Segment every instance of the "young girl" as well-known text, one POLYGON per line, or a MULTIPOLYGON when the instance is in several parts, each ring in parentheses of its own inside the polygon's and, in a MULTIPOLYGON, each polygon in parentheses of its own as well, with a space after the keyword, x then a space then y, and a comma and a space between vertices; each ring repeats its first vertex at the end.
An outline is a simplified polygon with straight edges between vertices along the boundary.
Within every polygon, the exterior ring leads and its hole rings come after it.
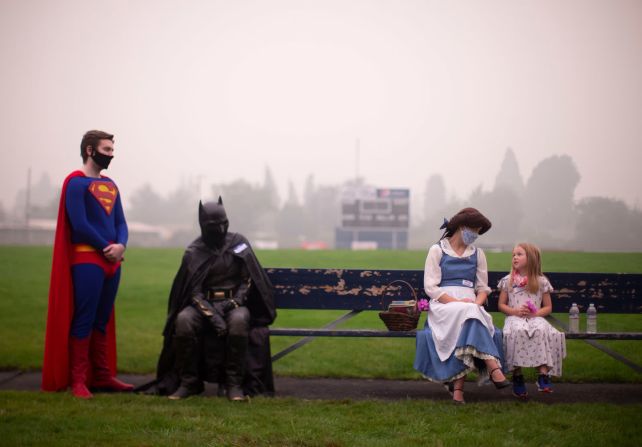
POLYGON ((500 280, 498 287, 500 292, 498 309, 507 315, 503 330, 506 368, 513 371, 513 394, 520 398, 527 398, 528 395, 521 370, 522 367, 536 367, 538 371, 537 387, 540 392, 549 393, 553 392, 549 375, 561 376, 562 368, 562 360, 566 355, 565 336, 550 325, 544 317, 550 314, 552 310, 551 294, 552 286, 541 270, 541 258, 539 249, 534 244, 520 243, 515 246, 513 252, 511 273, 500 280))

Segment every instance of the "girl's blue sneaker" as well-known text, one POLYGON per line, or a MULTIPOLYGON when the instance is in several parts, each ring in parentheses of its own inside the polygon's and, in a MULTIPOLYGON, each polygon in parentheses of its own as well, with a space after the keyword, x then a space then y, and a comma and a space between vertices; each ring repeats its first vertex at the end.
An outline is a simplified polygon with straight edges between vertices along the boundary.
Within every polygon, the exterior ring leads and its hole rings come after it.
POLYGON ((513 385, 513 395, 518 398, 523 399, 528 399, 528 394, 523 375, 513 375, 512 379, 513 385))
POLYGON ((539 392, 547 393, 551 393, 553 392, 552 385, 550 379, 550 377, 546 374, 539 374, 538 376, 537 383, 537 387, 539 392))

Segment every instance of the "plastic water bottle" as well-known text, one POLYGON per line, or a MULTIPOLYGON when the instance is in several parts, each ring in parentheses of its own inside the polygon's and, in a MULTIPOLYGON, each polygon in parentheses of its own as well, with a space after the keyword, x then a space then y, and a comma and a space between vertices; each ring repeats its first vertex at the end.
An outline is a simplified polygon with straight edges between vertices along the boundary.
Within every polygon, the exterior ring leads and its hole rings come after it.
POLYGON ((572 303, 572 305, 569 311, 569 333, 579 333, 579 316, 580 312, 578 307, 576 303, 572 303))
POLYGON ((586 312, 587 318, 587 322, 586 333, 597 333, 597 311, 593 303, 590 303, 589 307, 586 312))

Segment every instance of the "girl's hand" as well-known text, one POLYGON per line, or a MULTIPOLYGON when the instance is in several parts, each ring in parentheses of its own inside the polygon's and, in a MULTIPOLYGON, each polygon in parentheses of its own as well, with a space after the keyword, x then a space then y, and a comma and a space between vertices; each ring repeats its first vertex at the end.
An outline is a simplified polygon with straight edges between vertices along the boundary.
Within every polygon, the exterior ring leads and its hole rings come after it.
POLYGON ((523 305, 516 309, 515 308, 516 312, 515 315, 521 317, 521 318, 525 318, 532 315, 529 309, 526 305, 523 305))
POLYGON ((470 298, 462 298, 464 299, 460 299, 459 301, 467 303, 475 303, 475 300, 470 298))

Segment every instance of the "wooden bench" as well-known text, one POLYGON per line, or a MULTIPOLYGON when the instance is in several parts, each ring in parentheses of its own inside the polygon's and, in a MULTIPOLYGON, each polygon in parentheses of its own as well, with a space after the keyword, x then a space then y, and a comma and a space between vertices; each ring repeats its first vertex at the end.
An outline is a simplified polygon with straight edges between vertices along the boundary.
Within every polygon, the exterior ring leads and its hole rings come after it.
MULTIPOLYGON (((413 299, 409 288, 399 283, 389 284, 396 280, 406 281, 414 288, 418 298, 427 298, 423 289, 423 270, 367 270, 345 269, 304 269, 270 268, 267 272, 274 286, 277 309, 332 310, 347 310, 346 314, 321 328, 270 328, 270 334, 276 336, 298 336, 307 337, 275 355, 272 360, 280 358, 317 337, 360 337, 415 338, 415 331, 388 331, 382 321, 380 329, 335 329, 338 325, 366 310, 384 311, 392 300, 413 299)), ((593 302, 598 310, 598 329, 600 313, 642 313, 642 274, 546 273, 555 288, 553 299, 553 312, 567 313, 572 303, 577 303, 582 312, 593 302)), ((566 333, 566 339, 601 340, 642 340, 642 332, 566 333)), ((489 271, 489 284, 493 289, 506 273, 489 271)), ((498 294, 495 290, 489 298, 488 311, 497 311, 498 294)), ((552 322, 566 331, 566 323, 551 317, 552 322)))

